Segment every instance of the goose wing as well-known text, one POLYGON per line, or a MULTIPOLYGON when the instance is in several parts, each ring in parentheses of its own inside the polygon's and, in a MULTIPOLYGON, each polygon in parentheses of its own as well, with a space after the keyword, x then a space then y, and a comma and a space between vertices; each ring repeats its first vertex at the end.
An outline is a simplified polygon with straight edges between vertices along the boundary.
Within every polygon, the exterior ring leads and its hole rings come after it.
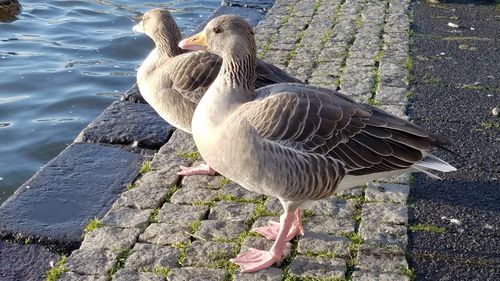
POLYGON ((196 52, 189 52, 175 57, 169 65, 168 73, 172 83, 172 88, 185 98, 195 103, 198 103, 210 85, 216 78, 220 70, 222 63, 221 57, 206 51, 198 51, 196 52))
POLYGON ((261 89, 257 94, 262 97, 248 104, 241 113, 264 139, 308 153, 314 153, 335 158, 342 162, 348 174, 360 175, 406 168, 423 159, 423 152, 428 150, 432 145, 444 145, 448 141, 430 134, 405 120, 401 119, 370 105, 357 103, 346 96, 332 90, 299 84, 279 84, 261 89))

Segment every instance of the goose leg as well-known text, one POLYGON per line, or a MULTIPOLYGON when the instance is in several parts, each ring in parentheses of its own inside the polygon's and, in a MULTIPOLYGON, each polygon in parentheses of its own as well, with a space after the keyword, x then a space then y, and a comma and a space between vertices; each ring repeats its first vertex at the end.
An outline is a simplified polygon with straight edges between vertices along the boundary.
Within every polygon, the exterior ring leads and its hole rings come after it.
MULTIPOLYGON (((273 221, 269 221, 269 226, 265 227, 261 227, 253 228, 252 231, 256 232, 262 235, 270 240, 276 240, 279 232, 280 227, 280 223, 273 221)), ((298 235, 304 235, 303 227, 301 221, 301 213, 300 209, 297 209, 294 214, 294 216, 291 227, 286 237, 286 242, 291 240, 298 235)))
POLYGON ((184 176, 199 175, 206 175, 215 176, 216 172, 215 170, 214 170, 206 164, 200 164, 200 165, 189 167, 184 166, 180 165, 181 170, 176 174, 184 176))
POLYGON ((230 261, 240 266, 242 272, 253 272, 270 267, 274 263, 280 260, 284 253, 286 241, 290 229, 295 219, 295 214, 292 212, 286 211, 280 218, 280 227, 278 235, 276 240, 270 250, 271 251, 266 251, 260 250, 253 248, 248 249, 246 252, 242 253, 235 258, 230 261))

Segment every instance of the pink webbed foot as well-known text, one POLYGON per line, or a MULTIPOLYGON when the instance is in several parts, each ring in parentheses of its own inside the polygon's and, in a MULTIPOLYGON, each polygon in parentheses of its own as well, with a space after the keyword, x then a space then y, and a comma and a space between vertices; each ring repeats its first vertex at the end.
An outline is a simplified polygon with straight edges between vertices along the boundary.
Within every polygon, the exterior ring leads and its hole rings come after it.
POLYGON ((199 175, 206 175, 215 176, 216 172, 216 171, 211 168, 206 164, 200 164, 200 165, 189 167, 184 166, 180 166, 181 170, 176 174, 184 176, 199 175))
POLYGON ((235 258, 230 261, 240 266, 242 272, 253 272, 270 267, 272 265, 277 261, 278 261, 280 257, 273 257, 271 253, 267 251, 264 251, 253 248, 249 248, 246 252, 242 253, 235 258))
MULTIPOLYGON (((258 233, 270 240, 276 240, 280 229, 280 223, 273 221, 268 221, 269 226, 265 227, 258 227, 251 230, 258 233)), ((303 227, 301 221, 300 210, 296 210, 292 225, 286 236, 285 241, 289 241, 298 235, 303 235, 304 233, 303 227)))

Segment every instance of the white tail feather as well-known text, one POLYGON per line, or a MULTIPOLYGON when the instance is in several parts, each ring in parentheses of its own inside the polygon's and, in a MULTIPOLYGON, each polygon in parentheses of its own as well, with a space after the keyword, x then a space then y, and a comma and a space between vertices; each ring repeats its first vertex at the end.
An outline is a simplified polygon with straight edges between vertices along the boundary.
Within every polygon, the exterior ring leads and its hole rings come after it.
POLYGON ((457 169, 441 159, 431 154, 427 154, 421 161, 412 165, 412 168, 421 171, 434 178, 439 178, 439 177, 427 171, 428 170, 434 170, 444 172, 452 172, 457 170, 457 169))

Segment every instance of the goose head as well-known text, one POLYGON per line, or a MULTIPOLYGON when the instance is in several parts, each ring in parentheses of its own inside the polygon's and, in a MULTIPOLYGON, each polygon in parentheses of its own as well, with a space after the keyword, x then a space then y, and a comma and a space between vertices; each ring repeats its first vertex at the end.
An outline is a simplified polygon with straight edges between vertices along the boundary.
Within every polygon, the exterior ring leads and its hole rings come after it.
POLYGON ((169 11, 164 9, 153 9, 144 14, 141 21, 133 27, 133 31, 137 32, 144 33, 154 41, 156 46, 161 50, 163 48, 174 56, 182 52, 180 50, 177 46, 182 37, 179 29, 174 19, 169 11))

